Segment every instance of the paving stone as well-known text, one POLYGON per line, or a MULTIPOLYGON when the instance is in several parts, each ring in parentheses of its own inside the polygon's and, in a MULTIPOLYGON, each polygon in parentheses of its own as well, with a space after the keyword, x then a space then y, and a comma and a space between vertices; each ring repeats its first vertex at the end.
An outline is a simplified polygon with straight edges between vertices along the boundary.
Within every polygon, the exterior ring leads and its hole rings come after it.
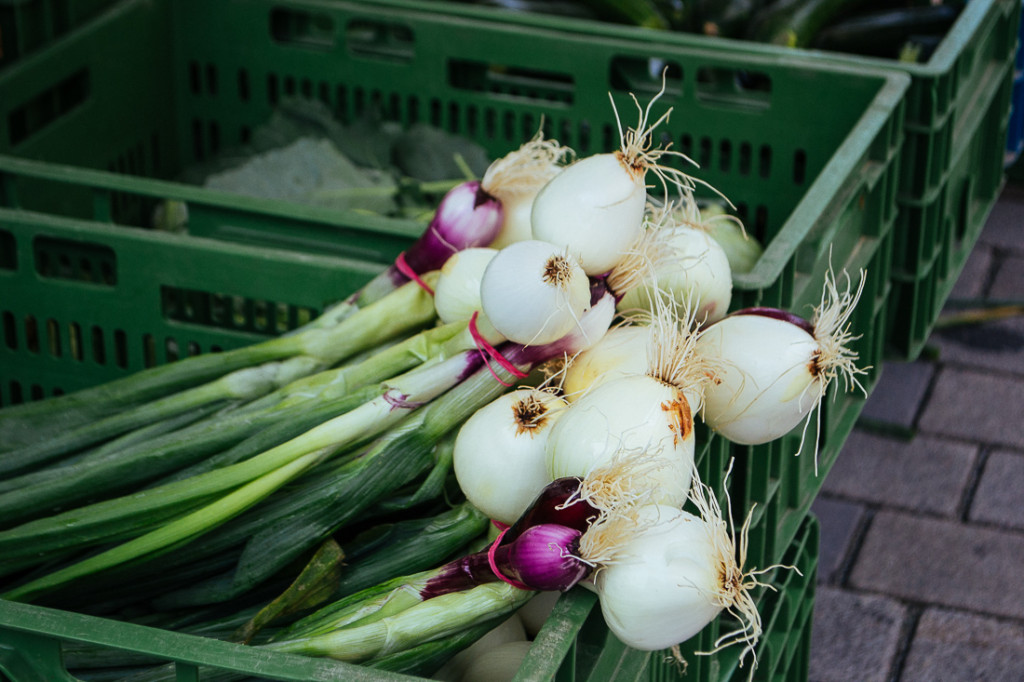
POLYGON ((858 504, 826 497, 817 497, 812 504, 811 510, 819 520, 820 530, 818 569, 818 582, 823 583, 830 583, 837 577, 864 512, 864 507, 858 504))
POLYGON ((921 615, 901 677, 901 682, 962 682, 968 680, 983 680, 987 682, 1019 682, 1024 676, 1021 665, 1024 658, 1024 627, 1017 624, 939 608, 929 608, 921 615))
POLYGON ((1021 407, 1024 403, 1024 381, 1009 374, 985 373, 946 367, 940 372, 927 405, 919 421, 920 429, 925 432, 1024 449, 1024 430, 1021 426, 1021 407))
POLYGON ((1021 559, 1024 555, 1024 534, 981 527, 975 525, 884 511, 874 515, 849 579, 853 587, 883 594, 896 598, 963 609, 984 614, 1024 619, 1024 581, 1012 579, 1020 574, 1021 559))
POLYGON ((974 299, 983 297, 989 277, 989 271, 993 263, 993 247, 986 244, 979 243, 972 250, 949 296, 950 300, 963 299, 974 299))
POLYGON ((971 520, 986 522, 1024 529, 1024 460, 1024 454, 1005 451, 996 451, 991 454, 985 463, 981 478, 973 498, 970 513, 971 520))
POLYGON ((1017 316, 996 321, 970 324, 936 330, 930 337, 928 343, 938 349, 941 362, 990 369, 999 372, 1007 372, 1024 376, 1024 316, 1017 316))
POLYGON ((871 393, 862 410, 861 417, 875 421, 911 428, 920 405, 935 372, 934 364, 925 360, 911 363, 887 363, 884 367, 877 385, 871 393))
MULTIPOLYGON (((1012 256, 1003 260, 997 270, 988 295, 990 299, 1019 301, 1024 303, 1024 256, 1012 256)), ((1024 238, 1024 231, 1021 236, 1024 238)))
POLYGON ((1015 187, 1012 191, 1004 191, 1003 196, 997 201, 992 210, 979 238, 978 242, 1017 252, 1024 252, 1024 221, 1020 220, 1024 212, 1024 193, 1015 187))
POLYGON ((823 484, 823 490, 843 498, 953 517, 956 511, 977 454, 977 448, 970 445, 928 436, 918 436, 909 441, 876 435, 855 429, 848 438, 840 454, 823 484))
POLYGON ((906 610, 898 603, 888 598, 869 595, 861 595, 836 588, 821 586, 816 593, 810 654, 809 677, 810 682, 885 682, 888 678, 899 643, 906 610))

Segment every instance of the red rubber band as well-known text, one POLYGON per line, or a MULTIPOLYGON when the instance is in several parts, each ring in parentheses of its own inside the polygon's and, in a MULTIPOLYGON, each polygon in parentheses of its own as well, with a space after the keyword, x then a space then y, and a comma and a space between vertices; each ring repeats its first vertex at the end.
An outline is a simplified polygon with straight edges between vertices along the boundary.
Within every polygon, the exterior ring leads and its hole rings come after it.
POLYGON ((468 328, 473 339, 483 357, 485 365, 496 380, 503 385, 507 387, 512 386, 512 383, 506 382, 500 378, 490 365, 488 361, 488 356, 495 360, 499 365, 514 376, 520 378, 524 378, 529 375, 521 371, 492 346, 479 332, 476 323, 479 312, 475 310, 468 324, 468 328))
POLYGON ((510 585, 519 589, 528 590, 532 591, 533 588, 505 576, 498 570, 494 556, 497 548, 502 538, 508 530, 507 526, 497 537, 488 550, 488 562, 491 569, 497 578, 510 585))
POLYGON ((409 279, 415 282, 425 291, 433 297, 435 291, 406 263, 404 252, 402 252, 396 257, 395 266, 398 271, 409 279))

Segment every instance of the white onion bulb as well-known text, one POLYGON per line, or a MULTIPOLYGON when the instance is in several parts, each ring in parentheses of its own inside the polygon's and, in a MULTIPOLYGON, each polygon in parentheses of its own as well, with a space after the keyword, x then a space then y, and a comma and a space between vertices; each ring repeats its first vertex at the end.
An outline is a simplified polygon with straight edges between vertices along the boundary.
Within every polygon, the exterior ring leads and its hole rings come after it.
POLYGON ((547 471, 546 441, 552 427, 557 421, 566 403, 555 394, 535 389, 520 389, 501 396, 477 411, 464 423, 456 438, 453 457, 453 468, 459 484, 469 502, 490 518, 511 526, 527 509, 544 487, 551 481, 547 471))
POLYGON ((651 501, 681 507, 686 499, 693 467, 694 447, 693 421, 688 400, 680 388, 646 375, 616 378, 594 388, 565 409, 552 429, 547 442, 548 472, 552 479, 570 476, 586 477, 599 468, 615 468, 620 464, 628 467, 633 460, 646 474, 637 477, 636 483, 650 489, 651 501))
POLYGON ((627 645, 640 650, 659 650, 674 646, 689 639, 714 619, 723 610, 717 599, 720 578, 717 549, 711 541, 702 519, 672 506, 656 505, 641 509, 639 530, 619 546, 614 560, 597 572, 594 584, 599 595, 602 614, 610 630, 627 645))
POLYGON ((491 246, 499 249, 516 242, 529 240, 533 238, 532 234, 531 215, 536 192, 529 194, 519 194, 503 201, 504 217, 501 229, 491 246))
POLYGON ((469 320, 473 313, 481 309, 480 292, 480 285, 485 269, 498 252, 495 248, 475 247, 456 252, 444 263, 435 286, 434 300, 439 319, 445 323, 469 320))
POLYGON ((852 291, 850 277, 846 278, 847 287, 841 292, 830 270, 826 275, 821 301, 809 322, 789 312, 767 308, 740 310, 703 330, 696 346, 696 354, 713 368, 713 379, 706 388, 702 416, 709 427, 736 443, 759 444, 781 437, 805 419, 805 428, 833 380, 842 375, 848 390, 855 386, 864 391, 856 376, 867 371, 856 366, 857 354, 847 346, 856 336, 851 333, 849 321, 865 284, 863 272, 857 289, 852 291))
POLYGON ((820 375, 815 369, 815 355, 820 347, 812 335, 792 322, 756 314, 732 315, 705 329, 697 343, 697 354, 715 361, 715 380, 706 385, 702 419, 708 426, 731 441, 741 444, 761 444, 781 437, 800 424, 817 404, 823 389, 820 375))
POLYGON ((462 682, 511 682, 515 677, 530 649, 531 643, 527 641, 504 643, 480 655, 467 666, 462 682))
POLYGON ((669 295, 678 303, 690 307, 698 323, 705 324, 723 318, 729 309, 732 291, 732 273, 728 257, 721 245, 703 230, 685 226, 657 228, 671 230, 666 244, 672 255, 659 259, 654 271, 644 284, 627 291, 619 303, 619 310, 641 309, 651 310, 652 287, 669 295))
POLYGON ((564 249, 543 241, 529 240, 512 244, 500 250, 487 267, 481 281, 481 301, 483 310, 495 329, 509 340, 525 345, 539 345, 552 342, 566 335, 577 325, 580 318, 590 307, 590 285, 587 276, 576 260, 566 254, 564 249))
POLYGON ((508 618, 447 661, 431 678, 440 682, 459 682, 464 679, 465 672, 469 665, 478 658, 487 656, 489 652, 509 642, 527 642, 527 633, 517 611, 508 618))
POLYGON ((624 162, 620 152, 589 156, 570 165, 545 185, 534 200, 531 220, 533 238, 550 242, 566 248, 577 258, 588 275, 598 275, 610 270, 641 235, 646 197, 644 172, 632 169, 624 162))
POLYGON ((562 387, 568 400, 573 401, 589 389, 616 378, 642 374, 648 369, 648 355, 651 336, 649 328, 637 325, 625 325, 609 329, 599 341, 590 348, 574 357, 565 371, 562 387))

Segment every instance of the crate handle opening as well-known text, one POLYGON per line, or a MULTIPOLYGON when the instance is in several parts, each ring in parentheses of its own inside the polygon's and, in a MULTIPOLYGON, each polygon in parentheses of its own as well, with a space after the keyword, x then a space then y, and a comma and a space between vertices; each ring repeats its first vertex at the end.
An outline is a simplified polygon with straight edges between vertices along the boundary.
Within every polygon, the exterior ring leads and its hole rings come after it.
POLYGON ((696 99, 704 103, 751 111, 762 111, 771 108, 772 80, 767 73, 745 69, 738 69, 722 67, 699 67, 696 74, 696 99))
POLYGON ((459 90, 483 93, 504 99, 542 103, 546 107, 560 104, 568 106, 574 102, 575 84, 571 75, 558 72, 471 60, 451 59, 448 63, 448 82, 450 86, 459 90))
POLYGON ((16 108, 10 111, 7 122, 9 144, 12 149, 25 142, 58 120, 66 116, 85 103, 90 93, 90 82, 89 71, 83 68, 66 77, 51 87, 41 92, 16 108))
POLYGON ((307 11, 292 8, 276 7, 269 12, 269 29, 271 37, 275 42, 286 45, 315 50, 332 50, 336 42, 336 28, 333 20, 327 13, 307 11))
POLYGON ((653 57, 623 56, 612 57, 609 69, 609 84, 615 90, 648 97, 655 95, 661 90, 664 81, 665 95, 670 100, 682 94, 684 71, 678 62, 653 57))
POLYGON ((366 19, 357 19, 348 23, 345 30, 345 42, 352 54, 389 61, 411 62, 415 55, 415 40, 413 31, 408 25, 397 23, 366 19))

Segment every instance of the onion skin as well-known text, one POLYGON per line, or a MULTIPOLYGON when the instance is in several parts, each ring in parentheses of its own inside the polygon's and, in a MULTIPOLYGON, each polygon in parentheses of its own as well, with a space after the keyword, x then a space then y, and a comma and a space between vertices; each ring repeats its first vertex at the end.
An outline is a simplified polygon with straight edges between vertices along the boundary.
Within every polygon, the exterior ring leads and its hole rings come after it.
POLYGON ((652 300, 655 291, 667 293, 680 305, 692 307, 694 319, 703 325, 723 318, 727 313, 732 299, 732 271, 725 250, 703 230, 684 226, 670 228, 667 248, 672 252, 672 258, 660 262, 647 282, 626 292, 619 304, 619 310, 633 310, 637 309, 653 311, 652 300))
POLYGON ((646 375, 638 375, 613 379, 596 387, 572 403, 552 429, 548 437, 549 474, 553 477, 572 476, 587 477, 597 469, 622 465, 624 472, 637 474, 632 486, 647 488, 635 492, 652 494, 651 501, 682 507, 687 498, 692 472, 695 443, 692 414, 684 390, 646 375))
POLYGON ((503 219, 503 208, 501 203, 482 189, 479 182, 474 180, 462 183, 453 188, 442 198, 428 227, 416 242, 405 251, 405 261, 412 270, 418 274, 440 269, 453 253, 469 248, 487 246, 491 244, 499 232, 503 219))
MULTIPOLYGON (((592 568, 578 559, 580 531, 556 524, 539 524, 527 528, 512 542, 499 544, 493 551, 494 565, 504 578, 521 583, 528 589, 543 591, 557 590, 566 591, 588 575, 592 568)), ((447 564, 419 590, 420 597, 424 600, 450 593, 466 590, 478 585, 502 580, 492 569, 487 550, 468 555, 447 564)))
POLYGON ((549 482, 544 446, 548 430, 558 417, 565 403, 560 397, 534 389, 523 389, 504 394, 475 412, 462 426, 455 441, 453 467, 458 483, 469 502, 490 518, 508 525, 514 523, 549 482))
POLYGON ((494 328, 507 339, 525 345, 540 345, 554 342, 570 332, 577 325, 580 318, 591 306, 591 293, 589 280, 578 263, 554 244, 537 240, 529 240, 512 244, 499 251, 488 264, 481 280, 480 292, 483 311, 494 328))
POLYGON ((508 530, 502 540, 502 544, 508 543, 519 537, 527 528, 543 523, 556 523, 584 533, 599 514, 598 510, 585 500, 574 500, 572 504, 566 504, 578 495, 582 481, 579 477, 565 477, 554 480, 545 487, 529 507, 508 530))
POLYGON ((708 327, 697 342, 697 354, 715 360, 715 378, 706 387, 702 418, 709 427, 732 442, 747 445, 762 444, 783 436, 798 426, 818 404, 821 387, 816 361, 821 348, 800 318, 774 309, 756 309, 742 314, 734 314, 708 327))
POLYGON ((568 248, 570 253, 578 258, 587 275, 593 276, 608 272, 618 263, 624 253, 636 243, 642 231, 644 211, 647 197, 643 178, 624 165, 619 153, 593 155, 577 161, 565 168, 541 189, 534 201, 531 218, 533 238, 553 243, 568 248))
POLYGON ((675 508, 660 505, 643 509, 652 525, 642 528, 621 547, 616 559, 596 574, 595 586, 600 598, 602 614, 609 629, 627 645, 640 650, 660 650, 682 643, 700 631, 718 615, 723 608, 713 600, 719 581, 717 555, 700 518, 675 508))

